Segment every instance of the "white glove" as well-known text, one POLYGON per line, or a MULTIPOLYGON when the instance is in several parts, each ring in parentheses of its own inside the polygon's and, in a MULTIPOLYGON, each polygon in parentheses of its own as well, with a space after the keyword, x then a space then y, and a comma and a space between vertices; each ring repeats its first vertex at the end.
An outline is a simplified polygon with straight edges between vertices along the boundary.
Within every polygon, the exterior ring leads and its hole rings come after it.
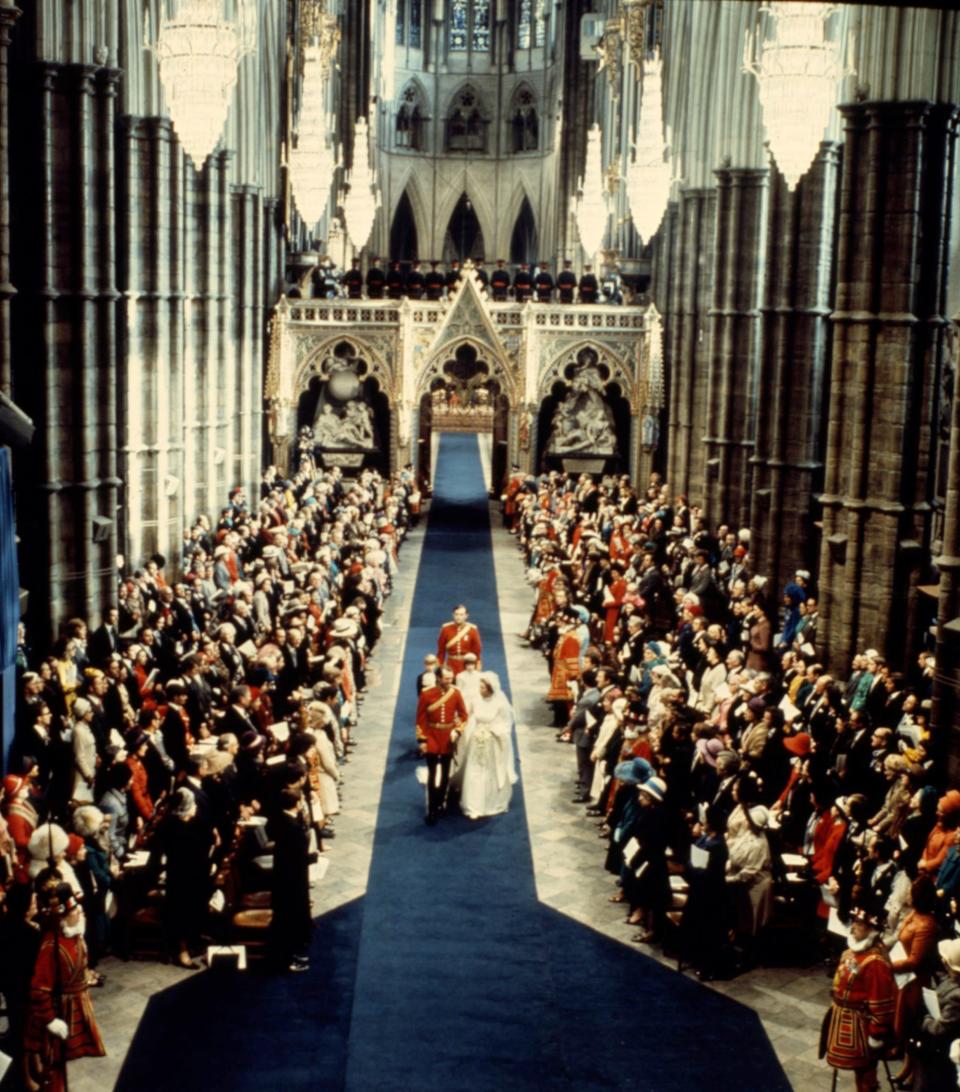
POLYGON ((55 1018, 49 1022, 46 1026, 47 1031, 52 1035, 62 1040, 66 1039, 68 1032, 68 1027, 65 1021, 60 1018, 55 1018))
POLYGON ((872 1037, 868 1037, 868 1047, 873 1052, 880 1052, 884 1047, 884 1041, 872 1037))

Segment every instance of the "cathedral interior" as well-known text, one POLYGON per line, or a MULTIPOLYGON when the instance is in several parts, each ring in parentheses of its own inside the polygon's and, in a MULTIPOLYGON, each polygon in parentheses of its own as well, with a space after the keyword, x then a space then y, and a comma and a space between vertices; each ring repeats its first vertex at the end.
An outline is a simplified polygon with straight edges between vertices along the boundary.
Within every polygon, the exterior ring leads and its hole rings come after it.
MULTIPOLYGON (((187 578, 200 515, 208 532, 239 495, 250 506, 300 484, 305 463, 337 482, 402 481, 426 501, 443 478, 457 512, 451 438, 476 435, 484 485, 497 518, 511 478, 536 492, 550 475, 668 489, 670 511, 688 510, 719 543, 731 531, 778 602, 799 573, 816 593, 820 619, 806 661, 843 684, 867 649, 897 687, 924 671, 924 723, 937 740, 925 772, 938 791, 960 786, 960 188, 960 19, 951 5, 739 0, 0 0, 0 445, 0 709, 3 772, 14 775, 24 677, 85 626, 115 634, 119 589, 159 570, 170 589, 187 578)), ((302 1009, 324 1025, 315 1058, 277 1069, 249 1060, 258 1087, 432 1087, 446 1071, 411 1050, 390 1080, 351 1041, 382 1027, 381 1066, 406 1040, 369 978, 373 959, 393 956, 349 915, 354 903, 405 877, 380 859, 394 745, 373 738, 375 700, 392 714, 419 628, 435 629, 469 586, 483 630, 525 628, 531 594, 511 541, 495 532, 488 586, 449 569, 435 618, 420 620, 416 566, 401 558, 365 703, 369 732, 348 768, 357 784, 328 857, 333 877, 339 850, 353 871, 314 897, 314 907, 357 964, 350 1020, 312 994, 302 1009)), ((182 986, 172 967, 116 961, 127 1004, 95 990, 109 1055, 71 1063, 71 1085, 86 1088, 216 1087, 223 1051, 165 1084, 155 999, 182 986)), ((747 986, 697 987, 713 1003, 752 1008, 780 1072, 717 1087, 826 1089, 832 1072, 816 1065, 816 1012, 831 1002, 819 962, 813 975, 767 967, 747 986), (775 993, 784 989, 798 1008, 788 1019, 775 993)), ((531 769, 557 765, 556 748, 521 736, 521 721, 543 721, 542 694, 518 675, 544 673, 539 655, 509 650, 527 819, 521 835, 540 894, 561 881, 537 831, 561 832, 554 811, 571 778, 565 768, 546 787, 530 784, 531 769)), ((504 1041, 519 1068, 485 1071, 470 1088, 609 1087, 609 1071, 541 1070, 545 1019, 504 1041)), ((663 1068, 620 1078, 620 1088, 694 1088, 696 1065, 665 1049, 663 1068)), ((248 975, 239 991, 249 1008, 268 1003, 295 1022, 295 1001, 248 975)), ((570 918, 595 930, 597 967, 617 962, 611 924, 574 909, 570 918)), ((551 839, 578 868, 599 870, 592 850, 551 839)), ((219 1003, 222 978, 185 1001, 190 1012, 219 1003)), ((707 1020, 737 1036, 737 1018, 719 1007, 707 1020)), ((600 1041, 615 1027, 594 1013, 585 1027, 600 1041)), ((405 553, 429 561, 421 524, 405 553)), ((692 992, 674 1000, 678 1014, 699 1005, 692 992)), ((347 972, 335 961, 317 964, 330 979, 347 972)), ((248 1088, 239 1066, 222 1088, 248 1088)), ((441 1000, 413 990, 412 1006, 441 1000)))

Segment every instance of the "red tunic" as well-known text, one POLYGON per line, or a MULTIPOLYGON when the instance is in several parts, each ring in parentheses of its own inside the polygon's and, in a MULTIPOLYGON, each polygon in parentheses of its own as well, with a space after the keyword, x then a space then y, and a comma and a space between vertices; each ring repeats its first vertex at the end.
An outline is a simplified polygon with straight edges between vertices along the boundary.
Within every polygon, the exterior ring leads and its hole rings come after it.
POLYGON ((613 642, 615 630, 627 588, 627 581, 621 575, 609 585, 604 602, 605 613, 604 636, 604 642, 609 645, 613 642))
POLYGON ((439 636, 437 656, 441 665, 447 664, 457 675, 464 669, 465 657, 469 652, 480 658, 482 649, 481 639, 477 628, 473 623, 467 622, 461 624, 451 621, 442 626, 439 636))
POLYGON ((869 1050, 868 1038, 885 1039, 892 1030, 897 991, 891 968, 884 951, 878 945, 860 952, 845 951, 834 976, 826 1044, 826 1057, 829 1065, 837 1069, 859 1070, 872 1068, 876 1063, 869 1050))
POLYGON ((559 637, 554 650, 553 663, 550 688, 546 697, 546 701, 573 701, 573 695, 568 683, 579 678, 580 660, 580 641, 575 631, 571 631, 559 637))
POLYGON ((25 1052, 39 1056, 45 1078, 43 1089, 57 1092, 64 1087, 62 1062, 89 1056, 102 1058, 106 1053, 94 1016, 87 983, 87 952, 82 936, 59 936, 59 973, 56 964, 54 933, 48 933, 41 942, 31 984, 29 1005, 24 1042, 25 1052), (62 1042, 47 1030, 47 1024, 58 1016, 66 1022, 68 1031, 66 1040, 62 1042), (59 1007, 56 996, 58 991, 61 997, 59 1007))
POLYGON ((461 691, 452 686, 444 693, 438 685, 425 689, 420 695, 416 716, 417 738, 426 742, 428 754, 447 754, 452 753, 451 732, 456 729, 461 729, 468 719, 468 713, 461 691))

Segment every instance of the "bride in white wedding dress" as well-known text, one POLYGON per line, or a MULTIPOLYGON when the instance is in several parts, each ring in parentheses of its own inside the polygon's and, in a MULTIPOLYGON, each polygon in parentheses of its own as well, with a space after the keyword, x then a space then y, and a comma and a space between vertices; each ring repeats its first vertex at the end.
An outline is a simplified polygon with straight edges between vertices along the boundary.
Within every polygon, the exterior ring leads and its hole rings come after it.
POLYGON ((493 672, 483 672, 480 677, 477 697, 472 706, 471 726, 466 735, 462 760, 461 811, 473 820, 502 813, 508 810, 513 786, 518 779, 514 755, 512 732, 514 721, 513 709, 501 688, 498 676, 493 672))

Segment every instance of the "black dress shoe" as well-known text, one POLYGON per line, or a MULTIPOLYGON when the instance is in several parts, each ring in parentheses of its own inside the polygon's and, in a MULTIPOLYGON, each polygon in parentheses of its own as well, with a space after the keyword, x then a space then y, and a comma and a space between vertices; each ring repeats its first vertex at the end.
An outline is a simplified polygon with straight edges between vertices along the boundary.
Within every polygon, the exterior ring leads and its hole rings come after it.
POLYGON ((578 804, 581 803, 585 803, 589 801, 589 796, 581 794, 572 799, 572 803, 578 804))
POLYGON ((591 806, 586 809, 586 815, 593 817, 597 817, 601 816, 604 812, 600 808, 591 806))

